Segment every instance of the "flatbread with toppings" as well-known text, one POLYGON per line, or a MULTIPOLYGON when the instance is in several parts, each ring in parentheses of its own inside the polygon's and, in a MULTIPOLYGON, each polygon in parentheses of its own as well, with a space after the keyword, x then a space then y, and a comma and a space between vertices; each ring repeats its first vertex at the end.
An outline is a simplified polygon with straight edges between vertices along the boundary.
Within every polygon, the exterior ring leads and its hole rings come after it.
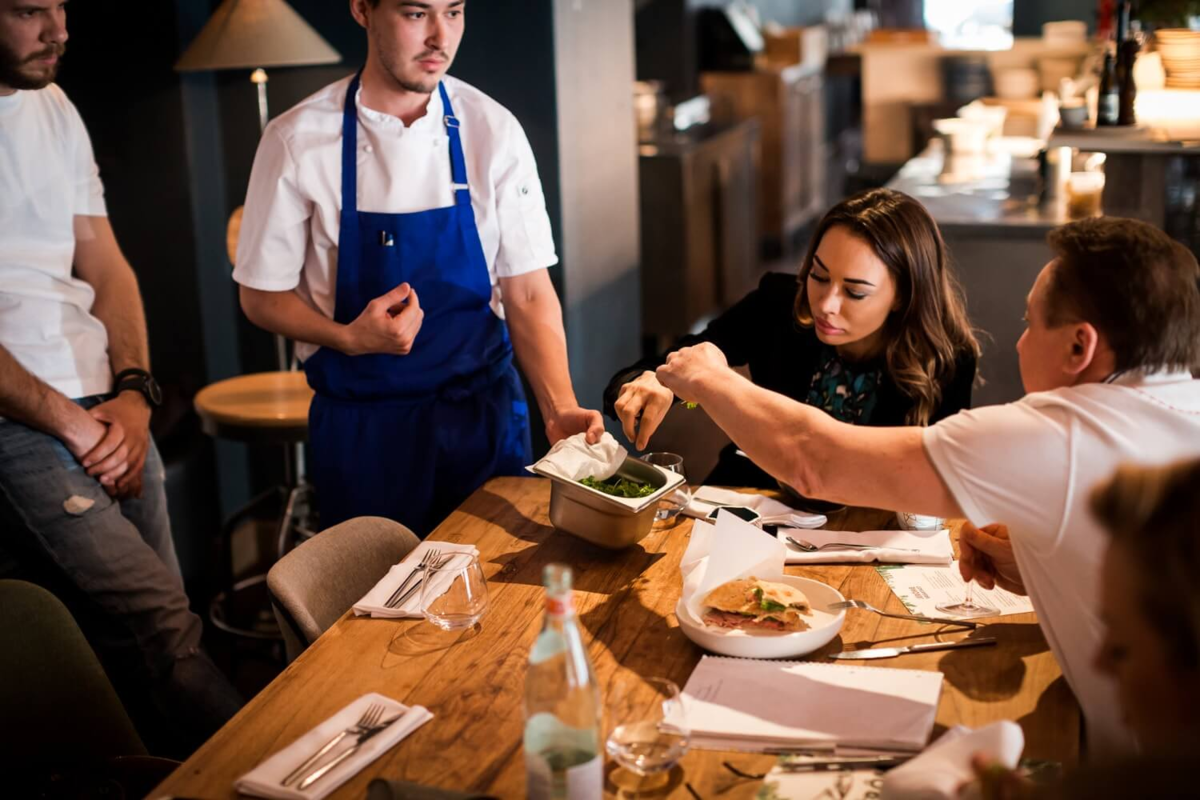
POLYGON ((705 625, 733 629, 771 630, 782 632, 804 631, 811 627, 802 617, 811 616, 811 607, 804 593, 789 585, 750 577, 730 581, 715 588, 705 598, 702 619, 705 625))

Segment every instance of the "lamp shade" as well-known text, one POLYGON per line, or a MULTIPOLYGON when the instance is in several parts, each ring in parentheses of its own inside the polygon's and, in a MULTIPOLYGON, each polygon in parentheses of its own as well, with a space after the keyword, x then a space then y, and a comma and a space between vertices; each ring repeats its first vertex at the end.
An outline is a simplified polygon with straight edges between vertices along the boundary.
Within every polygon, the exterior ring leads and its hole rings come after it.
POLYGON ((229 69, 246 69, 339 63, 342 57, 284 0, 224 0, 176 64, 175 69, 182 72, 229 69))

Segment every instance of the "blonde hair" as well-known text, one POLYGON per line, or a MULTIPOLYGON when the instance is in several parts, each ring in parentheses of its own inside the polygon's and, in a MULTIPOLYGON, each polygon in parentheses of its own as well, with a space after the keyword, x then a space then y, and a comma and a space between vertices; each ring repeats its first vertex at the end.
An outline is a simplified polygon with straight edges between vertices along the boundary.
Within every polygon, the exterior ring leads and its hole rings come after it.
POLYGON ((1180 667, 1189 670, 1200 670, 1200 547, 1200 458, 1160 467, 1122 465, 1113 477, 1093 491, 1090 501, 1091 512, 1135 565, 1142 596, 1140 600, 1148 622, 1158 631, 1180 667))
POLYGON ((947 249, 935 221, 918 201, 903 193, 888 189, 873 189, 849 197, 831 208, 818 223, 798 275, 799 285, 794 308, 797 321, 804 327, 812 327, 813 319, 807 293, 807 279, 822 237, 831 227, 840 226, 870 246, 894 278, 899 306, 884 322, 885 359, 887 374, 900 391, 914 402, 904 421, 911 425, 927 425, 941 403, 943 387, 954 375, 958 358, 965 350, 978 358, 981 349, 968 321, 962 289, 949 263, 947 249))

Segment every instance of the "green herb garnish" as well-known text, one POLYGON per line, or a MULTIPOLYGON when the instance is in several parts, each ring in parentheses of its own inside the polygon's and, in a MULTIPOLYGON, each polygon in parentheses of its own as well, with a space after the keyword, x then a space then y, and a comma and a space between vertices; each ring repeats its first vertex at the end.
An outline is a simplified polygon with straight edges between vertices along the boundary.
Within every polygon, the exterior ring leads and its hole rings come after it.
POLYGON ((579 482, 586 486, 611 495, 629 498, 639 498, 651 495, 657 489, 652 484, 637 482, 615 476, 608 479, 601 481, 591 477, 582 478, 579 482))
POLYGON ((764 594, 761 587, 755 587, 753 592, 762 611, 775 612, 786 610, 786 606, 764 598, 764 594))
POLYGON ((686 409, 691 410, 699 407, 699 404, 695 402, 686 402, 685 405, 686 409))

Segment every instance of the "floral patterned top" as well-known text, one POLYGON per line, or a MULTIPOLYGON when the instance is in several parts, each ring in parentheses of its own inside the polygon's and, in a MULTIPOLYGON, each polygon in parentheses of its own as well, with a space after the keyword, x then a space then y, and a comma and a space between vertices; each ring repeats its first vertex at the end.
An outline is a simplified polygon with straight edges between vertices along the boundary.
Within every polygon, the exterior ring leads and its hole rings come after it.
POLYGON ((808 405, 820 408, 838 420, 852 424, 868 424, 879 397, 879 388, 883 373, 882 365, 878 359, 863 363, 849 362, 842 359, 833 346, 823 345, 816 370, 813 375, 806 401, 808 405))

